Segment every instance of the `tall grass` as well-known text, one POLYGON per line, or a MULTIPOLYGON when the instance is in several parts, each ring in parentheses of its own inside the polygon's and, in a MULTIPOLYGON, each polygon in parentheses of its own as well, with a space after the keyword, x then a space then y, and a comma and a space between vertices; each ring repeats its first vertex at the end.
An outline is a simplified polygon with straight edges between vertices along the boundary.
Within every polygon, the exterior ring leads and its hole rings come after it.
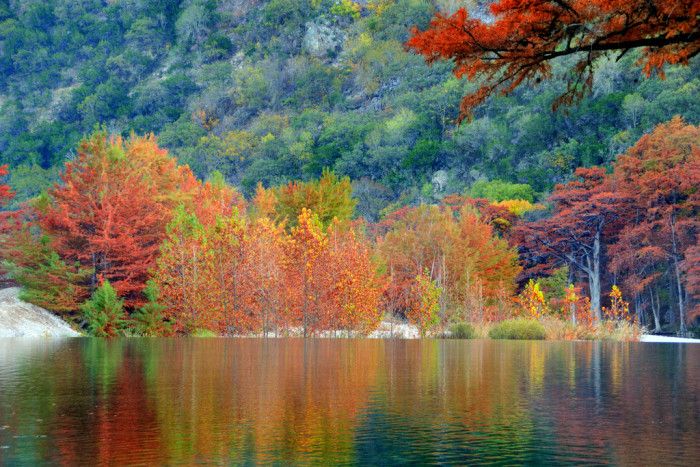
POLYGON ((606 321, 588 324, 584 323, 579 323, 575 325, 571 322, 551 317, 545 317, 540 321, 546 330, 546 340, 602 340, 625 341, 638 341, 643 332, 643 328, 638 324, 625 321, 606 321))

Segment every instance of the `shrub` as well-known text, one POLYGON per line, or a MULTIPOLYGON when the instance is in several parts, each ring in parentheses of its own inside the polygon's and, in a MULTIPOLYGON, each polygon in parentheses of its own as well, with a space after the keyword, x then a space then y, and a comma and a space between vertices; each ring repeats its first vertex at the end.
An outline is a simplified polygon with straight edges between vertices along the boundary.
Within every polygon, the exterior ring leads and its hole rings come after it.
POLYGON ((90 299, 82 305, 81 310, 89 332, 93 335, 99 337, 113 337, 119 335, 123 335, 126 323, 123 307, 123 300, 119 299, 115 290, 107 280, 100 287, 95 290, 90 299))
POLYGON ((159 292, 156 282, 149 281, 144 291, 144 294, 148 301, 133 314, 134 324, 134 329, 137 335, 149 337, 154 337, 168 335, 171 333, 171 324, 165 320, 163 313, 166 307, 158 303, 159 297, 159 292))
POLYGON ((473 339, 477 337, 477 333, 474 327, 469 323, 464 322, 460 322, 455 324, 450 327, 450 332, 449 337, 456 339, 473 339))
POLYGON ((601 340, 608 340, 624 342, 631 341, 639 341, 643 330, 641 326, 635 322, 607 320, 594 325, 595 331, 595 338, 601 340))
POLYGON ((207 338, 212 337, 217 337, 218 335, 214 332, 210 330, 206 329, 197 329, 190 335, 193 337, 207 338))
POLYGON ((543 325, 537 321, 520 318, 516 319, 506 320, 496 324, 489 332, 489 337, 493 339, 514 339, 537 340, 542 340, 546 338, 546 331, 543 325))
POLYGON ((574 324, 569 320, 565 320, 553 317, 545 317, 540 321, 544 327, 547 340, 592 340, 596 338, 595 333, 595 327, 587 323, 580 323, 574 324))

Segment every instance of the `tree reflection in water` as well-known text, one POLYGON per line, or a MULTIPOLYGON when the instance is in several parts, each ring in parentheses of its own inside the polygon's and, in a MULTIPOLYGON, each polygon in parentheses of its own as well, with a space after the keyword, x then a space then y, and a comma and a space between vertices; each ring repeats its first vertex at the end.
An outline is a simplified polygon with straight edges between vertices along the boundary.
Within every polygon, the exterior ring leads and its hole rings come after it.
POLYGON ((511 463, 540 462, 632 463, 640 459, 650 463, 687 463, 700 457, 697 441, 700 431, 700 347, 641 344, 415 340, 223 339, 141 339, 4 340, 0 347, 0 463, 51 461, 66 464, 192 463, 197 462, 393 463, 408 462, 470 463, 488 461, 511 463))

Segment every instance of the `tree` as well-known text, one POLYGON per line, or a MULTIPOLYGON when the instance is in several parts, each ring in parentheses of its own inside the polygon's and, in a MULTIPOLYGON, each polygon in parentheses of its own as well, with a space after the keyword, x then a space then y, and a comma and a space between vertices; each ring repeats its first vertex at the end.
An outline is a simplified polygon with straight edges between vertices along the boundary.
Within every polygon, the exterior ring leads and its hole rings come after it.
MULTIPOLYGON (((0 256, 0 261, 8 259, 6 256, 8 251, 12 232, 16 226, 16 222, 18 218, 18 213, 10 211, 0 210, 0 256)), ((0 209, 1 209, 14 198, 14 193, 7 184, 0 183, 0 209)), ((7 165, 0 165, 0 181, 8 175, 7 165)), ((0 281, 6 269, 0 264, 0 281)))
MULTIPOLYGON (((14 196, 13 192, 7 184, 0 183, 0 207, 1 207, 8 203, 14 196)), ((8 174, 8 165, 0 165, 0 179, 6 177, 8 174)))
POLYGON ((259 329, 258 316, 244 313, 244 309, 242 296, 246 293, 242 270, 246 227, 241 218, 235 212, 227 217, 218 217, 214 225, 205 228, 203 234, 204 242, 204 260, 201 273, 211 281, 208 287, 211 303, 210 308, 207 312, 217 317, 221 333, 246 332, 259 329))
POLYGON ((484 222, 477 211, 468 203, 456 212, 447 207, 421 205, 415 208, 404 208, 389 216, 387 232, 379 239, 377 248, 386 266, 390 281, 386 294, 387 306, 391 312, 410 309, 412 297, 410 292, 416 277, 427 269, 430 279, 435 281, 442 291, 440 299, 440 318, 445 319, 448 310, 459 315, 454 318, 477 321, 502 316, 506 311, 508 298, 515 289, 515 279, 518 274, 517 255, 504 240, 495 235, 492 227, 484 222))
POLYGON ((349 177, 340 178, 328 170, 324 170, 322 177, 317 181, 303 182, 295 181, 277 188, 273 189, 276 200, 274 214, 277 221, 285 221, 290 228, 295 226, 303 209, 311 210, 318 218, 324 228, 331 224, 333 219, 348 220, 353 216, 357 201, 352 198, 352 186, 349 177))
POLYGON ((222 174, 218 172, 213 172, 208 180, 197 190, 193 204, 194 213, 203 225, 214 225, 219 217, 229 217, 233 214, 234 210, 241 216, 245 214, 247 209, 246 201, 240 193, 233 187, 227 184, 222 174))
POLYGON ((245 314, 257 318, 261 329, 264 334, 286 327, 284 312, 287 301, 284 255, 287 247, 288 238, 283 226, 277 225, 265 217, 261 217, 248 224, 248 231, 244 241, 243 263, 241 267, 243 274, 243 281, 241 288, 244 292, 242 299, 245 314))
POLYGON ((114 337, 123 333, 126 325, 124 309, 124 301, 118 298, 116 290, 111 285, 108 281, 104 281, 95 291, 89 300, 81 306, 81 310, 88 329, 91 334, 98 337, 114 337))
POLYGON ((60 183, 49 190, 50 204, 39 215, 38 223, 51 239, 51 246, 64 261, 93 269, 93 274, 90 282, 76 285, 87 290, 96 289, 98 276, 109 280, 119 295, 125 298, 126 307, 134 307, 143 303, 143 290, 165 234, 165 227, 171 217, 173 208, 179 203, 191 200, 198 184, 187 167, 177 167, 175 160, 169 157, 166 151, 158 147, 153 136, 139 137, 133 136, 127 141, 98 132, 81 143, 75 160, 67 164, 60 183))
POLYGON ((554 206, 553 215, 549 218, 519 226, 516 237, 524 249, 524 259, 537 269, 547 264, 566 265, 583 273, 587 279, 591 303, 591 310, 597 320, 602 319, 601 308, 601 281, 603 274, 605 247, 613 242, 621 224, 620 220, 625 210, 629 205, 629 201, 625 194, 614 189, 606 177, 605 169, 600 168, 578 168, 575 173, 575 179, 566 184, 558 185, 549 200, 554 206))
POLYGON ((332 309, 328 312, 329 319, 328 328, 337 330, 358 331, 367 333, 375 329, 381 321, 380 302, 385 285, 383 278, 378 274, 377 267, 373 262, 371 248, 358 226, 335 220, 329 228, 327 249, 322 264, 327 270, 323 277, 325 281, 324 304, 332 309))
POLYGON ((212 316, 210 280, 207 274, 205 255, 205 245, 204 228, 195 215, 188 213, 184 206, 179 206, 175 211, 173 219, 166 228, 166 236, 161 246, 154 273, 154 282, 160 291, 161 302, 165 307, 165 318, 174 321, 174 330, 180 332, 193 332, 198 329, 219 330, 219 323, 212 316))
POLYGON ((81 303, 88 297, 84 289, 76 285, 83 283, 92 273, 91 269, 81 267, 79 263, 68 264, 62 260, 56 252, 51 249, 48 237, 44 236, 37 239, 30 229, 28 224, 13 233, 14 238, 12 244, 4 253, 7 261, 6 265, 13 279, 22 287, 21 298, 26 301, 60 314, 67 319, 75 319, 81 303))
POLYGON ((440 318, 439 314, 440 308, 440 299, 442 292, 442 288, 438 286, 436 281, 431 279, 430 272, 426 269, 415 277, 413 282, 411 291, 412 297, 411 303, 409 307, 406 311, 406 315, 409 321, 418 327, 421 337, 424 337, 434 326, 440 322, 440 318))
POLYGON ((625 227, 619 241, 611 248, 614 270, 625 275, 633 293, 639 296, 646 288, 651 295, 658 294, 656 288, 660 279, 665 276, 673 285, 678 310, 679 332, 685 335, 688 310, 694 307, 687 299, 697 300, 692 296, 688 296, 687 283, 695 284, 697 268, 683 266, 692 264, 689 259, 698 243, 700 228, 700 139, 700 128, 686 123, 677 117, 669 122, 658 126, 650 133, 644 136, 616 161, 613 177, 618 189, 634 201, 635 210, 626 219, 625 227))
POLYGON ((144 290, 144 294, 147 300, 146 303, 139 308, 133 313, 132 317, 135 323, 134 330, 138 335, 150 337, 155 337, 169 335, 171 331, 171 323, 165 319, 164 312, 167 308, 159 302, 160 296, 160 292, 155 282, 151 279, 144 290))
POLYGON ((534 202, 534 191, 530 185, 517 183, 511 183, 500 180, 493 180, 489 181, 482 179, 475 182, 472 186, 469 193, 472 198, 485 198, 493 202, 499 202, 509 200, 521 200, 534 202))
POLYGON ((700 6, 696 1, 680 0, 536 0, 524 2, 517 0, 499 0, 491 4, 489 19, 472 18, 464 7, 449 17, 438 13, 424 32, 414 29, 407 45, 433 62, 442 59, 454 60, 453 72, 458 77, 483 80, 476 91, 466 96, 462 102, 462 116, 468 116, 473 108, 499 89, 507 94, 526 81, 536 82, 552 77, 552 61, 560 57, 574 55, 578 58, 565 77, 567 83, 566 92, 554 102, 554 106, 564 103, 570 103, 591 89, 593 74, 597 61, 610 54, 616 54, 618 59, 630 50, 642 48, 640 61, 647 76, 656 71, 662 74, 665 64, 678 64, 687 65, 689 60, 700 52, 700 6))
POLYGON ((328 240, 317 217, 308 208, 302 208, 295 227, 291 230, 289 240, 286 244, 285 264, 287 277, 288 309, 288 323, 302 326, 304 338, 324 324, 323 305, 323 292, 320 275, 323 270, 323 253, 326 248, 328 240))

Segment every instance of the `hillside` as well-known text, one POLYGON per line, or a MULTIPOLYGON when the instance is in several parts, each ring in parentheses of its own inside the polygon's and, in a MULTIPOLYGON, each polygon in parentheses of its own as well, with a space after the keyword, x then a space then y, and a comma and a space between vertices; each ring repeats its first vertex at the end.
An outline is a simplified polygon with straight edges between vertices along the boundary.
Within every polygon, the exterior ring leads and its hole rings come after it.
POLYGON ((465 84, 451 77, 449 62, 427 67, 422 58, 406 51, 403 45, 412 26, 424 27, 435 11, 475 2, 408 0, 349 1, 313 0, 167 0, 156 2, 142 0, 102 1, 32 0, 20 2, 0 0, 0 164, 10 163, 10 184, 18 194, 15 204, 30 198, 54 180, 64 160, 71 158, 78 140, 99 124, 119 134, 155 132, 163 145, 204 179, 216 169, 249 196, 259 180, 266 185, 318 177, 325 166, 352 178, 359 214, 375 221, 386 207, 427 201, 467 189, 476 179, 501 179, 529 184, 543 195, 580 165, 605 164, 657 124, 679 113, 690 123, 700 122, 700 65, 668 70, 666 79, 643 79, 632 52, 618 62, 605 62, 597 72, 592 94, 577 106, 553 113, 549 107, 563 85, 556 80, 495 99, 478 110, 473 121, 456 126, 455 119, 465 84))

